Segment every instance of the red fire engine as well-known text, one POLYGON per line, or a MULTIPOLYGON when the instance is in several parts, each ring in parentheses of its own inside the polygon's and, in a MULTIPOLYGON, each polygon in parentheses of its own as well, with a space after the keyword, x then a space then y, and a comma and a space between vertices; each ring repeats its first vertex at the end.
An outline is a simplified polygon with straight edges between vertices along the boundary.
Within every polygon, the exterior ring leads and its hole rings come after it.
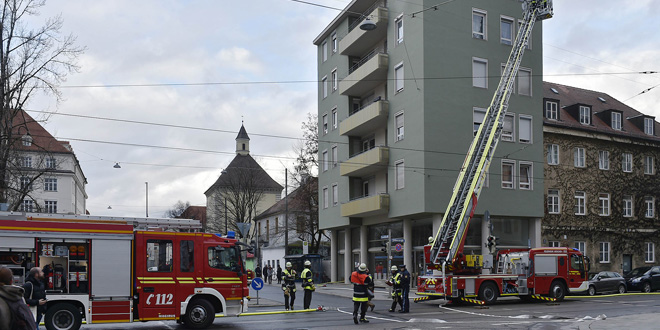
POLYGON ((161 320, 175 320, 193 328, 204 328, 213 323, 216 313, 226 315, 238 315, 247 311, 249 290, 242 255, 249 247, 232 237, 196 232, 201 226, 200 221, 183 219, 123 218, 0 212, 0 263, 10 267, 14 271, 16 284, 21 286, 25 273, 33 266, 41 267, 45 272, 48 304, 44 320, 47 329, 78 329, 84 319, 87 324, 161 320))
POLYGON ((494 258, 496 238, 489 234, 488 244, 491 251, 486 255, 466 255, 463 251, 468 225, 474 213, 488 169, 502 134, 503 120, 507 112, 509 98, 513 90, 514 81, 536 21, 551 18, 553 14, 552 0, 523 0, 523 18, 503 73, 490 105, 468 151, 453 190, 452 195, 436 236, 430 238, 430 244, 425 246, 424 253, 428 268, 437 274, 418 277, 418 295, 425 296, 415 301, 442 298, 455 301, 466 301, 481 304, 495 302, 498 296, 515 295, 525 299, 532 298, 562 300, 568 291, 583 291, 587 289, 586 279, 589 268, 588 262, 579 251, 566 248, 536 248, 524 250, 509 250, 499 251, 494 258))

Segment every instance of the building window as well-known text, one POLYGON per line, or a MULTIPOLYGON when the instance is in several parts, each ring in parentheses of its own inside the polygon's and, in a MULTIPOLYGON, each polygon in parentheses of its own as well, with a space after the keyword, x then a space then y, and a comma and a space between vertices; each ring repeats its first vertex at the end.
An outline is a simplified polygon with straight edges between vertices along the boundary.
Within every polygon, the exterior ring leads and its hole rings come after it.
POLYGON ((484 59, 478 58, 473 58, 472 64, 473 86, 481 88, 488 88, 487 81, 488 73, 487 75, 488 69, 488 61, 484 59))
POLYGON ((644 174, 651 175, 655 174, 654 173, 654 157, 652 156, 645 156, 644 161, 644 174))
POLYGON ((602 216, 609 216, 610 214, 610 195, 606 193, 599 193, 599 215, 602 216))
POLYGON ((338 86, 338 82, 337 71, 335 68, 331 73, 332 85, 332 90, 333 92, 337 90, 338 86))
POLYGON ((331 39, 332 41, 332 52, 333 54, 337 52, 338 48, 338 43, 337 34, 335 31, 332 35, 331 39))
POLYGON ((574 243, 574 247, 578 250, 584 255, 586 252, 586 242, 582 241, 577 241, 574 243))
POLYGON ((532 96, 532 70, 530 69, 520 68, 517 75, 518 77, 518 93, 521 95, 532 96))
POLYGON ((590 108, 586 106, 580 106, 579 109, 579 119, 580 123, 586 125, 590 125, 590 119, 591 117, 590 112, 590 108))
POLYGON ((612 112, 611 115, 611 127, 615 130, 621 130, 622 128, 622 114, 618 112, 612 112))
POLYGON ((548 101, 544 104, 546 104, 545 108, 546 118, 552 120, 558 120, 558 103, 556 102, 548 101))
POLYGON ((55 178, 46 178, 44 181, 44 190, 47 191, 57 191, 57 179, 55 178))
POLYGON ((533 170, 532 163, 526 163, 520 162, 519 165, 519 188, 525 190, 532 190, 532 178, 533 170))
POLYGON ((332 111, 332 128, 333 130, 337 129, 338 121, 338 117, 337 110, 335 107, 332 111))
POLYGON ((627 172, 628 173, 632 172, 632 154, 630 153, 623 153, 622 156, 622 168, 623 172, 627 172))
POLYGON ((507 161, 502 160, 502 182, 501 187, 507 189, 512 189, 514 188, 515 166, 515 162, 507 161))
POLYGON ((403 189, 405 186, 405 167, 403 159, 402 161, 398 161, 395 165, 396 177, 396 189, 403 189))
POLYGON ((558 165, 559 163, 559 146, 556 144, 549 144, 547 147, 547 163, 550 165, 558 165))
POLYGON ((473 108, 473 134, 475 137, 477 133, 480 126, 483 122, 485 117, 486 111, 486 109, 480 108, 475 108, 477 107, 473 108))
POLYGON ((604 170, 609 170, 609 152, 607 151, 601 151, 603 150, 599 151, 599 169, 604 170))
POLYGON ((487 27, 487 13, 481 10, 473 9, 472 16, 472 34, 473 38, 486 40, 487 38, 486 25, 487 27))
POLYGON ((631 195, 624 195, 623 198, 623 209, 622 216, 625 217, 632 217, 633 213, 633 199, 631 195))
POLYGON ((654 119, 652 118, 644 118, 644 130, 645 134, 650 135, 654 135, 654 119))
POLYGON ((396 36, 397 44, 401 43, 403 42, 404 32, 403 21, 403 17, 402 15, 398 17, 395 22, 396 26, 396 36))
POLYGON ((512 45, 513 37, 514 34, 513 29, 514 23, 513 25, 514 20, 512 18, 502 17, 501 18, 500 28, 501 36, 501 43, 504 44, 508 45, 512 45))
POLYGON ((578 147, 574 149, 574 166, 577 167, 585 167, 585 148, 578 147))
POLYGON ((32 157, 30 156, 20 157, 20 166, 26 168, 31 168, 32 166, 32 157))
POLYGON ((327 187, 323 187, 323 208, 326 209, 328 208, 329 204, 328 188, 327 187))
POLYGON ((609 263, 610 261, 610 243, 608 242, 599 242, 599 262, 602 263, 609 263))
POLYGON ((332 149, 332 166, 333 168, 337 166, 338 162, 338 148, 337 146, 333 146, 332 149))
POLYGON ((560 242, 558 241, 549 241, 548 244, 549 247, 561 247, 560 242))
POLYGON ((31 136, 32 135, 26 134, 22 136, 22 145, 25 146, 31 146, 33 140, 31 136))
POLYGON ((574 211, 575 215, 585 215, 586 213, 585 204, 586 206, 586 196, 585 192, 580 191, 576 191, 575 194, 575 206, 574 211))
POLYGON ((46 168, 51 169, 55 169, 56 167, 56 161, 54 157, 47 157, 46 160, 46 168))
POLYGON ((33 212, 34 208, 34 204, 33 200, 23 200, 22 204, 21 202, 20 211, 23 212, 33 212))
POLYGON ((514 133, 514 122, 515 114, 507 114, 504 118, 501 136, 501 140, 504 141, 513 141, 515 140, 514 133))
POLYGON ((25 177, 25 176, 20 178, 20 182, 21 190, 26 191, 31 191, 33 188, 30 177, 25 177))
POLYGON ((523 115, 519 116, 519 142, 522 143, 532 143, 532 117, 526 116, 521 116, 523 115))
POLYGON ((404 72, 403 63, 399 63, 395 68, 395 88, 397 93, 403 91, 404 87, 404 72))
POLYGON ((333 203, 332 205, 334 206, 338 205, 338 186, 336 183, 332 185, 333 203))
POLYGON ((322 79, 322 92, 323 98, 326 98, 328 95, 328 87, 327 76, 324 76, 322 79))
POLYGON ((328 118, 327 113, 323 115, 322 120, 322 129, 323 135, 326 135, 328 132, 328 118))
POLYGON ((651 196, 646 196, 644 199, 645 207, 646 211, 645 212, 645 217, 648 218, 653 218, 655 217, 654 213, 655 208, 654 203, 655 198, 651 196))
POLYGON ((560 212, 560 194, 558 189, 549 189, 548 192, 547 202, 548 212, 550 214, 559 214, 560 212))
POLYGON ((324 172, 328 170, 328 151, 326 150, 324 150, 322 154, 322 158, 321 163, 322 161, 322 168, 324 172))
POLYGON ((404 139, 404 114, 405 113, 401 112, 399 114, 395 115, 395 123, 396 141, 400 141, 404 139))
POLYGON ((44 202, 45 208, 45 212, 48 213, 57 213, 57 201, 46 201, 44 202))
POLYGON ((655 261, 655 254, 654 243, 648 242, 644 245, 646 245, 645 258, 645 262, 648 263, 654 263, 655 261))
POLYGON ((322 45, 321 50, 322 48, 322 60, 323 62, 327 61, 328 47, 327 42, 323 42, 322 45))

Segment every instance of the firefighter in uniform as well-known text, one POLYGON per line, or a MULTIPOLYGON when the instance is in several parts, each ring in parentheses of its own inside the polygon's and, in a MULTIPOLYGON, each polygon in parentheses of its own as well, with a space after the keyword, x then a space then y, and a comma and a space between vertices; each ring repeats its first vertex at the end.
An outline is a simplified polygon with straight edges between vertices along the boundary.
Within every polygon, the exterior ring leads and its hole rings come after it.
POLYGON ((407 270, 405 265, 400 265, 399 267, 400 269, 402 297, 402 304, 403 302, 401 313, 409 313, 409 295, 411 280, 411 274, 407 270))
POLYGON ((353 319, 355 324, 358 324, 358 310, 360 310, 360 317, 359 322, 367 323, 370 322, 366 319, 367 305, 370 295, 368 291, 368 287, 372 281, 371 278, 367 272, 367 265, 363 263, 359 265, 358 270, 353 272, 351 276, 351 282, 354 286, 353 300, 354 304, 353 319))
POLYGON ((300 277, 302 281, 302 286, 304 290, 304 309, 309 309, 310 307, 312 297, 312 293, 315 289, 313 281, 313 275, 311 269, 311 263, 308 259, 304 263, 304 269, 301 273, 300 277))
POLYGON ((401 275, 398 270, 397 266, 391 266, 391 272, 392 276, 387 283, 388 285, 392 286, 392 292, 391 296, 393 301, 389 312, 395 312, 397 304, 400 306, 401 310, 403 310, 402 294, 401 281, 401 275))
POLYGON ((282 273, 282 289, 284 292, 285 308, 288 312, 289 309, 294 310, 294 305, 296 288, 295 283, 296 275, 296 271, 292 269, 292 265, 291 262, 287 262, 285 268, 282 273))

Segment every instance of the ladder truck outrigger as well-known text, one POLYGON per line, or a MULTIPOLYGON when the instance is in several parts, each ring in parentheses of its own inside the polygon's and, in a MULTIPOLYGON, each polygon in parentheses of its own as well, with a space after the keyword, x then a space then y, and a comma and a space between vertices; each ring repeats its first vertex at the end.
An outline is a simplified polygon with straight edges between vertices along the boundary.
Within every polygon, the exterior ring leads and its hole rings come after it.
MULTIPOLYGON (((418 295, 422 296, 414 301, 420 301, 443 298, 450 301, 483 304, 493 304, 499 296, 518 296, 524 300, 535 298, 543 300, 561 301, 568 291, 577 292, 586 290, 586 282, 589 265, 588 260, 577 250, 563 247, 551 248, 511 249, 498 251, 492 264, 497 266, 484 273, 484 255, 465 255, 463 251, 468 225, 474 213, 487 172, 502 132, 503 119, 506 115, 509 99, 522 58, 536 21, 551 18, 553 14, 552 0, 521 0, 523 9, 523 19, 498 86, 490 105, 469 149, 454 187, 453 193, 437 233, 424 248, 425 262, 429 270, 433 270, 437 274, 418 277, 418 295)), ((489 242, 491 253, 495 253, 493 243, 489 242)), ((489 236, 489 241, 494 241, 495 237, 489 236)), ((493 255, 486 255, 491 262, 493 255)))

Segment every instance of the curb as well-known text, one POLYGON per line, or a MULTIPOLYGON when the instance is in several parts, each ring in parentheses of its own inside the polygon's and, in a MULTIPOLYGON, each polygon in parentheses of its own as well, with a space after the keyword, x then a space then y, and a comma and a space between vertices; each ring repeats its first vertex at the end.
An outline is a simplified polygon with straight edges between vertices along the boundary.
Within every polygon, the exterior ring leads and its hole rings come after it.
MULTIPOLYGON (((319 310, 315 309, 306 309, 306 310, 278 311, 262 312, 244 313, 237 315, 237 317, 246 316, 267 315, 279 314, 298 313, 315 312, 319 310)), ((226 317, 223 315, 216 315, 216 317, 226 317)))

